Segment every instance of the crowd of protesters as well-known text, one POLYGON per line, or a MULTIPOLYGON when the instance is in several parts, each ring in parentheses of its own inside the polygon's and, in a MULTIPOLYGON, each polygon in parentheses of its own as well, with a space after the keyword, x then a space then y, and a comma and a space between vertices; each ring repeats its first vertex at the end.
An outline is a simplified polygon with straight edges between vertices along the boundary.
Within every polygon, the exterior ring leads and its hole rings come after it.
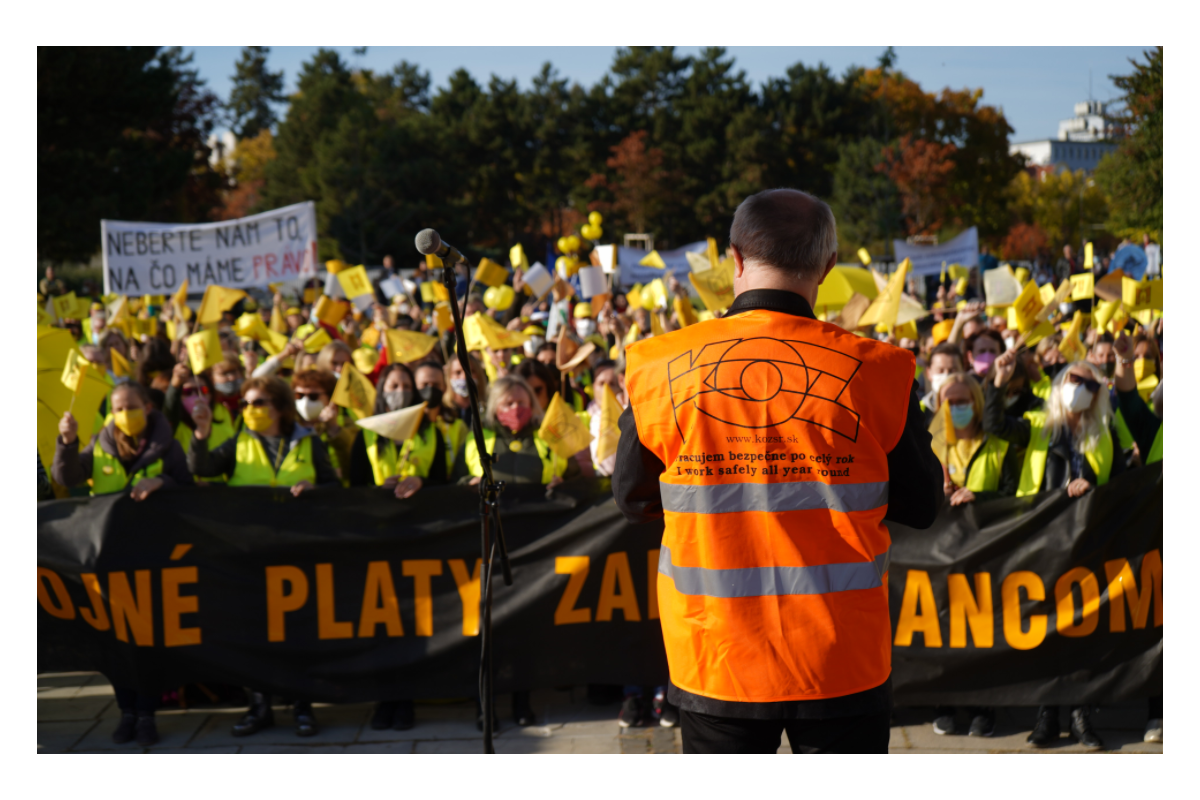
MULTIPOLYGON (((470 373, 480 390, 478 408, 469 399, 466 373, 454 355, 454 330, 438 317, 438 301, 420 285, 440 280, 424 263, 401 277, 387 258, 383 278, 402 278, 403 291, 385 292, 377 279, 373 304, 358 304, 336 325, 322 324, 314 310, 325 284, 321 280, 248 295, 225 312, 217 326, 224 359, 196 375, 190 367, 183 336, 195 327, 194 311, 159 295, 130 299, 131 318, 160 321, 154 334, 131 335, 131 325, 110 320, 110 306, 96 297, 86 318, 54 321, 70 331, 85 359, 108 373, 114 388, 100 409, 92 441, 80 441, 76 417, 63 414, 52 465, 39 464, 39 497, 129 492, 135 502, 167 487, 280 486, 295 494, 341 486, 378 486, 402 500, 429 486, 478 483, 483 470, 469 426, 479 416, 499 480, 555 486, 580 476, 610 476, 615 455, 599 452, 606 401, 626 407, 624 347, 633 341, 722 315, 688 292, 687 276, 662 273, 668 303, 648 303, 644 294, 614 291, 584 300, 568 273, 540 299, 524 284, 521 268, 509 272, 515 300, 497 304, 461 265, 457 288, 463 316, 488 315, 522 341, 510 348, 479 347, 470 356, 470 373), (401 443, 355 425, 364 414, 334 403, 335 386, 348 368, 363 374, 376 388, 374 415, 427 404, 412 436, 401 443), (539 433, 544 414, 557 395, 592 433, 592 443, 564 459, 539 433), (415 331, 438 337, 438 346, 407 364, 387 356, 385 331, 415 331), (255 314, 288 344, 272 353, 255 337, 238 336, 255 314), (323 328, 331 340, 315 351, 304 343, 323 328), (132 365, 132 375, 116 376, 116 358, 132 365)), ((942 462, 947 506, 1063 488, 1076 498, 1127 470, 1162 458, 1162 314, 1111 332, 1093 321, 1091 304, 1065 304, 1048 319, 1055 332, 1035 339, 980 299, 980 272, 973 269, 965 280, 944 277, 924 293, 927 312, 911 329, 859 329, 915 353, 917 390, 942 462), (1082 353, 1063 346, 1064 331, 1078 309, 1090 315, 1081 331, 1082 353)), ((154 743, 156 697, 115 686, 121 718, 113 741, 154 743)), ((678 716, 659 687, 624 687, 620 725, 675 724, 678 716)), ((249 688, 249 709, 232 730, 247 736, 273 724, 272 698, 265 686, 249 688)), ((410 728, 416 723, 412 699, 381 697, 371 719, 372 728, 410 728)), ((1058 708, 1039 708, 1029 743, 1044 747, 1060 737, 1058 708)), ((1070 709, 1070 733, 1087 747, 1102 747, 1084 706, 1070 709)), ((296 734, 311 736, 319 729, 311 702, 292 697, 296 734)), ((991 736, 995 725, 995 710, 968 708, 969 734, 991 736)), ((1064 272, 1042 268, 1024 278, 1055 286, 1079 268, 1070 260, 1064 272)), ((39 285, 39 308, 67 288, 49 269, 39 285)), ((531 725, 535 718, 528 693, 516 693, 512 706, 516 724, 531 725)), ((955 708, 938 709, 933 729, 940 734, 957 733, 955 708)), ((1161 702, 1151 701, 1146 740, 1161 741, 1161 702)))

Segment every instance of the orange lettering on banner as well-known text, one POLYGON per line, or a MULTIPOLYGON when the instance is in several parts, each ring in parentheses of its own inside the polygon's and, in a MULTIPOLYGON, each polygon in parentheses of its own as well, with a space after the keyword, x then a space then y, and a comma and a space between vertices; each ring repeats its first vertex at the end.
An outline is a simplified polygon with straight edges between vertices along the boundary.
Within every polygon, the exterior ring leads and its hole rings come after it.
POLYGON ((92 606, 91 610, 80 606, 79 612, 84 621, 100 632, 111 628, 109 617, 104 604, 99 580, 95 574, 89 573, 84 573, 80 576, 92 606))
POLYGON ((441 560, 422 560, 406 560, 402 562, 403 576, 414 577, 415 636, 433 636, 433 609, 431 585, 431 577, 442 575, 441 560))
POLYGON ((591 608, 576 608, 575 606, 586 580, 589 570, 589 556, 574 556, 572 557, 555 557, 555 574, 566 574, 570 576, 563 595, 556 609, 554 619, 555 625, 586 623, 591 621, 591 608))
POLYGON ((1141 588, 1134 580, 1132 570, 1127 560, 1121 559, 1105 562, 1105 569, 1108 585, 1111 632, 1125 632, 1125 602, 1128 600, 1129 613, 1134 629, 1142 629, 1146 627, 1152 602, 1154 609, 1153 627, 1160 627, 1163 623, 1162 564, 1160 551, 1156 549, 1145 554, 1141 566, 1141 588))
POLYGON ((1018 650, 1027 650, 1035 648, 1044 640, 1047 627, 1047 615, 1029 615, 1029 631, 1023 630, 1020 591, 1024 589, 1029 599, 1035 601, 1043 601, 1045 597, 1045 587, 1040 577, 1035 573, 1028 571, 1017 571, 1006 576, 1001 586, 1004 636, 1009 645, 1018 650))
POLYGON ((921 632, 923 636, 924 646, 928 648, 942 648, 942 641, 937 610, 928 573, 923 570, 908 570, 903 598, 894 643, 898 646, 911 646, 914 633, 921 632))
POLYGON ((136 570, 135 574, 136 594, 132 591, 125 572, 109 572, 109 599, 116 638, 124 643, 130 641, 126 625, 132 633, 136 646, 154 646, 153 623, 153 608, 150 570, 136 570))
POLYGON ((622 551, 611 553, 607 556, 601 582, 600 594, 595 617, 596 621, 611 621, 614 610, 621 610, 625 621, 640 621, 641 617, 627 553, 622 551))
POLYGON ((297 567, 289 565, 266 567, 266 592, 268 627, 268 641, 275 642, 285 641, 285 614, 300 608, 307 602, 309 587, 308 580, 304 572, 297 567), (290 591, 284 593, 285 583, 290 591))
POLYGON ((340 622, 336 620, 333 569, 331 563, 321 563, 316 565, 317 606, 318 616, 318 639, 322 640, 354 638, 354 627, 352 622, 340 622))
POLYGON ((990 573, 975 573, 975 591, 973 595, 965 574, 950 574, 948 580, 950 623, 949 648, 966 648, 966 632, 968 625, 976 648, 992 648, 994 643, 994 623, 991 578, 990 573))
POLYGON ((38 602, 45 611, 56 618, 72 620, 75 616, 75 609, 70 597, 62 580, 57 573, 49 569, 37 567, 38 585, 37 591, 38 602), (51 599, 50 595, 46 588, 47 582, 56 599, 51 599))
POLYGON ((384 624, 388 637, 398 637, 404 634, 392 573, 388 561, 371 561, 368 565, 358 631, 358 638, 374 638, 378 624, 384 624))
POLYGON ((476 559, 473 574, 468 574, 465 561, 460 559, 451 559, 448 563, 456 584, 462 605, 463 613, 462 632, 464 636, 477 636, 479 631, 481 559, 476 559))
POLYGON ((656 548, 649 551, 647 557, 647 567, 648 573, 647 580, 648 608, 647 619, 659 619, 659 609, 657 591, 658 567, 660 555, 660 549, 656 548))
POLYGON ((162 570, 163 635, 165 647, 196 645, 201 644, 201 629, 197 627, 181 628, 181 614, 198 612, 198 596, 181 596, 179 593, 180 585, 198 583, 198 569, 194 567, 167 568, 162 570))
POLYGON ((1100 596, 1098 583, 1094 574, 1085 568, 1077 567, 1070 570, 1060 577, 1055 586, 1056 610, 1056 627, 1060 634, 1069 637, 1082 637, 1091 634, 1097 627, 1099 618, 1100 596), (1079 584, 1082 602, 1082 618, 1079 624, 1075 625, 1075 611, 1074 596, 1072 588, 1073 584, 1079 584))

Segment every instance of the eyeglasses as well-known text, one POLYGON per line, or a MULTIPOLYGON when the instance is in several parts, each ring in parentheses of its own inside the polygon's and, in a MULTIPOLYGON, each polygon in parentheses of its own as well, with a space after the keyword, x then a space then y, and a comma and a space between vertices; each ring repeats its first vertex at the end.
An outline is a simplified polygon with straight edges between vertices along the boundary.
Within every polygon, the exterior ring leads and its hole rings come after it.
POLYGON ((320 401, 321 397, 321 393, 317 392, 295 392, 295 397, 298 401, 307 399, 308 400, 320 401))
POLYGON ((1100 383, 1092 379, 1085 378, 1075 373, 1069 373, 1067 377, 1067 382, 1078 385, 1082 385, 1094 394, 1098 392, 1100 388, 1100 383))
POLYGON ((263 398, 257 398, 252 401, 244 401, 245 404, 253 407, 260 408, 270 405, 270 400, 263 398))

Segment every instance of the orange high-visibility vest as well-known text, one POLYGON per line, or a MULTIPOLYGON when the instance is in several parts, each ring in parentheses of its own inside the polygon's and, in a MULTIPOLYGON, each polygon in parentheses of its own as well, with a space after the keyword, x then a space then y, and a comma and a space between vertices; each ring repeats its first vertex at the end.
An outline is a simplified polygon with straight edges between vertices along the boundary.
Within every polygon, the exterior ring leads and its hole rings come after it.
POLYGON ((658 603, 671 680, 683 691, 724 701, 769 702, 830 698, 861 692, 882 685, 890 675, 891 635, 886 584, 890 536, 884 521, 888 500, 888 453, 897 445, 905 424, 915 370, 914 356, 904 350, 846 332, 833 324, 773 311, 753 310, 637 342, 627 349, 627 382, 641 442, 666 465, 659 483, 666 523, 659 558, 658 603))

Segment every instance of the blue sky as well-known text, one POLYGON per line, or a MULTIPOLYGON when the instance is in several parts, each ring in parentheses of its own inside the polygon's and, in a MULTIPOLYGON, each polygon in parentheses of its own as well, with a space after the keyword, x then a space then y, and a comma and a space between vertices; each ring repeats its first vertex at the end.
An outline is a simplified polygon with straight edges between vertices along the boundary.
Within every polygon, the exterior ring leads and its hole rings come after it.
MULTIPOLYGON (((898 67, 929 91, 945 88, 983 88, 983 102, 1002 107, 1014 130, 1013 141, 1055 137, 1059 120, 1071 117, 1074 103, 1088 99, 1090 70, 1094 99, 1111 100, 1120 94, 1107 76, 1130 72, 1129 58, 1139 59, 1146 47, 1124 47, 896 47, 898 67)), ((506 79, 517 78, 524 88, 545 61, 550 61, 562 76, 590 87, 610 66, 616 48, 610 47, 370 47, 365 56, 355 56, 351 47, 336 48, 351 65, 385 72, 402 59, 411 61, 430 73, 434 87, 444 86, 451 72, 463 66, 482 84, 494 73, 506 79)), ((784 74, 788 66, 800 61, 811 65, 822 61, 839 74, 851 65, 874 66, 883 47, 731 47, 727 50, 754 85, 784 74)), ((208 84, 223 99, 227 98, 240 47, 195 47, 195 63, 208 84)), ((289 92, 303 63, 316 47, 272 47, 269 68, 284 71, 289 92)), ((684 54, 697 54, 701 48, 681 47, 684 54)))

